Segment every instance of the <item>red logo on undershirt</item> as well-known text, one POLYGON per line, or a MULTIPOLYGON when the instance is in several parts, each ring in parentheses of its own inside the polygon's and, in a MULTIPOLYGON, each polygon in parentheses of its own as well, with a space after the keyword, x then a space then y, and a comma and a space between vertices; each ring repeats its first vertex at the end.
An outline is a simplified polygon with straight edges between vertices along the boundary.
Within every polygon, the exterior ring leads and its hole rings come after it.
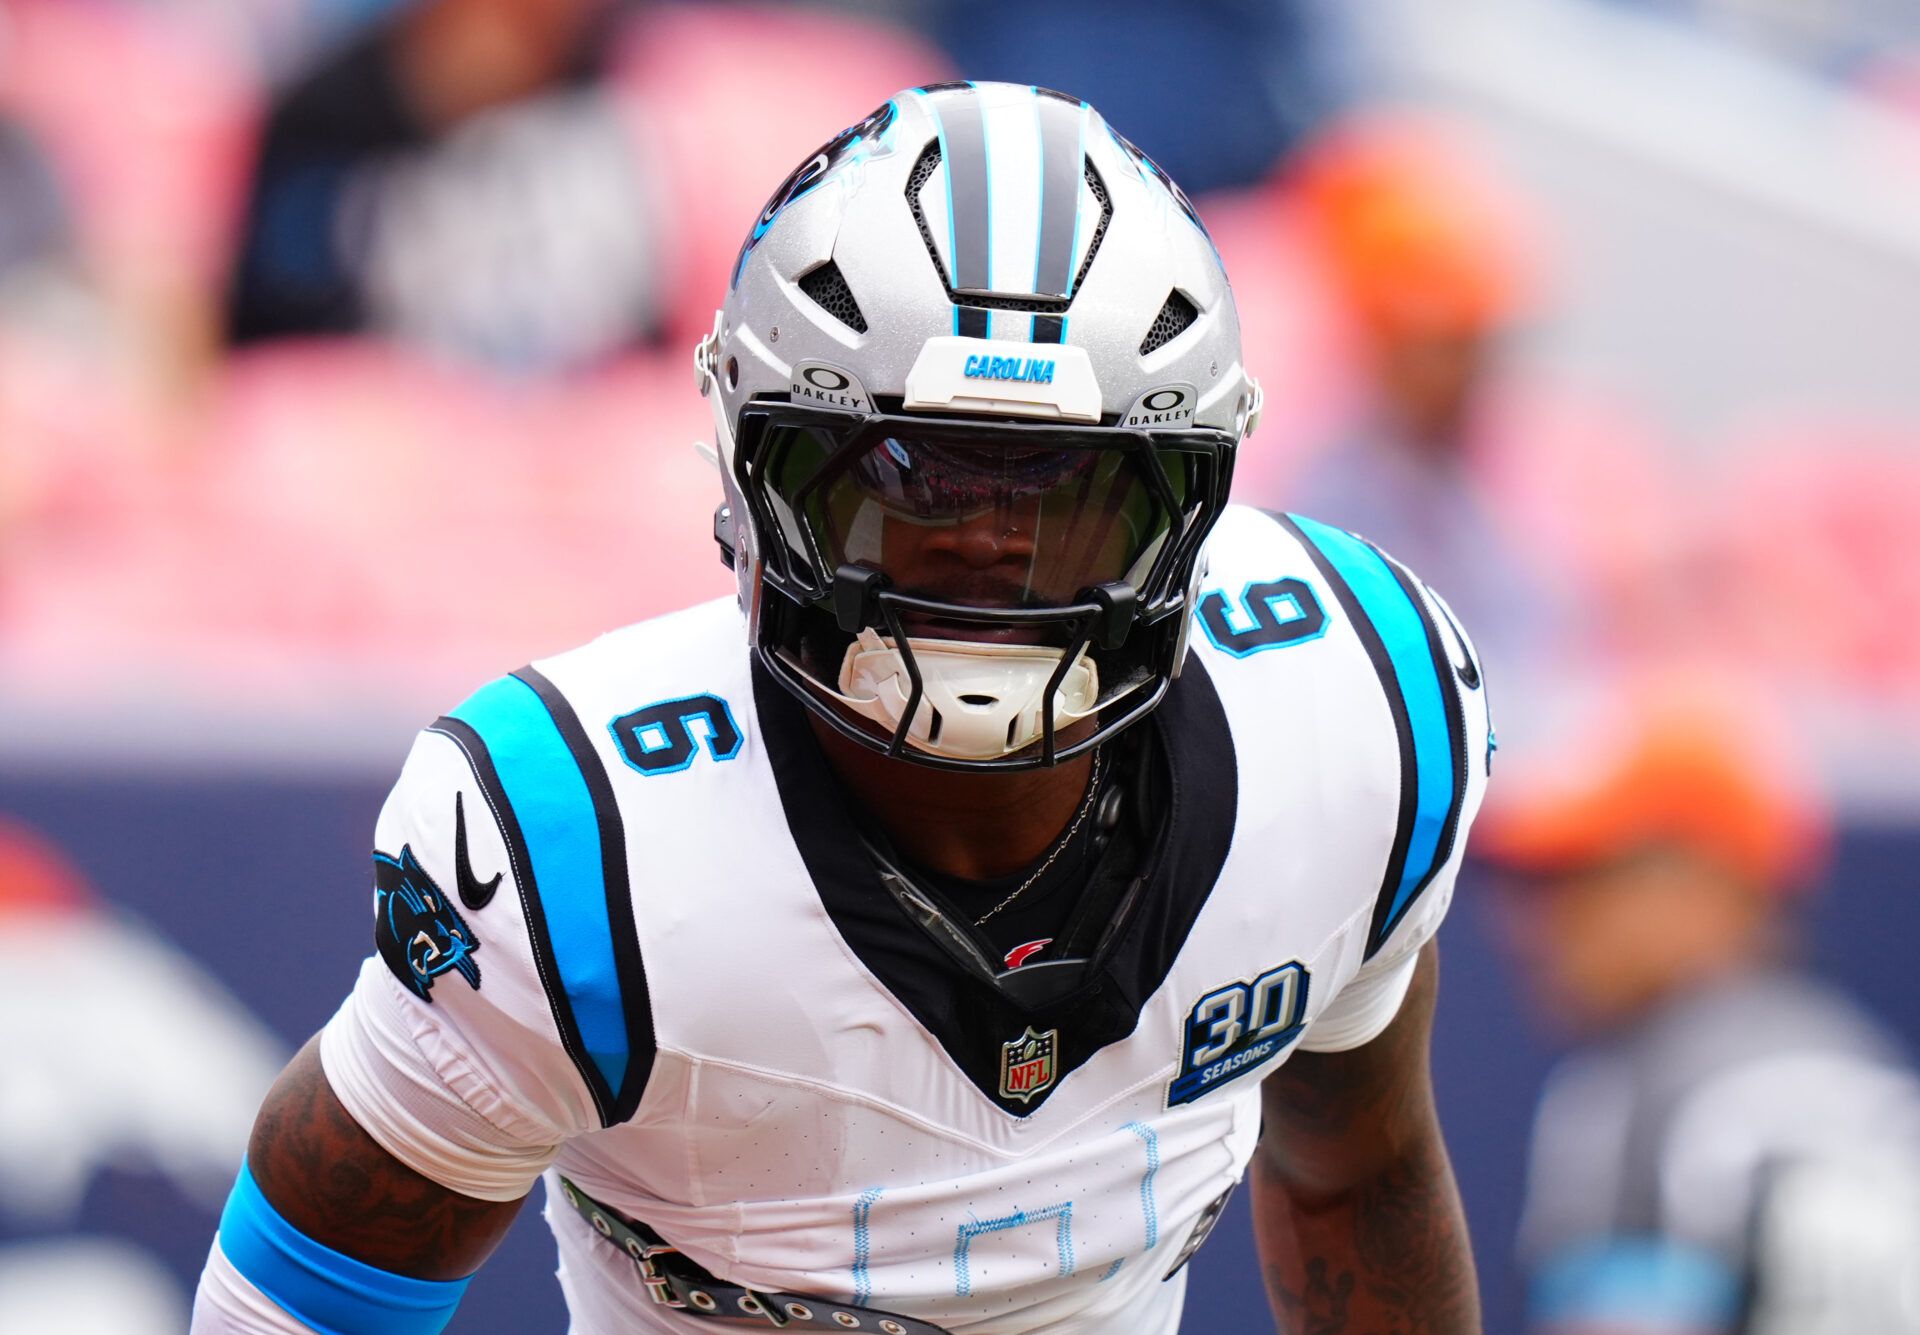
POLYGON ((1042 938, 1015 947, 1004 956, 1005 968, 1012 970, 1021 966, 1051 943, 1052 938, 1042 938))

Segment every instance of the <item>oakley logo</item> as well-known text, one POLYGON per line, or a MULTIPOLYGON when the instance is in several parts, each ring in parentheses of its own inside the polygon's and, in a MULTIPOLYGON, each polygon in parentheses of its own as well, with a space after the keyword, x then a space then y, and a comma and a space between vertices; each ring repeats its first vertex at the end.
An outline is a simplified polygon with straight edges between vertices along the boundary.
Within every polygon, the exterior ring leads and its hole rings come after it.
POLYGON ((1197 394, 1192 385, 1164 385, 1147 392, 1136 399, 1124 418, 1124 425, 1134 428, 1185 427, 1192 424, 1197 394))
POLYGON ((791 386, 793 401, 819 403, 834 407, 862 410, 867 403, 864 387, 849 373, 824 364, 813 363, 796 366, 791 386))
POLYGON ((1052 384, 1055 375, 1056 361, 1049 359, 972 355, 967 358, 963 372, 965 378, 1044 384, 1052 384))

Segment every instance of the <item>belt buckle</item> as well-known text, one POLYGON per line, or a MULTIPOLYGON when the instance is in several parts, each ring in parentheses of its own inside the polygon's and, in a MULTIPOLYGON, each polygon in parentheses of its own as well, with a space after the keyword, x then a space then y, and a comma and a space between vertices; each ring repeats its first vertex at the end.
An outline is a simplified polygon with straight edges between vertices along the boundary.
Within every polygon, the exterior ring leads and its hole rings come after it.
POLYGON ((671 1282, 654 1258, 660 1254, 678 1253, 678 1249, 668 1245, 647 1246, 637 1238, 629 1238, 624 1246, 637 1268, 654 1304, 682 1310, 688 1305, 673 1293, 671 1282))
POLYGON ((746 1300, 750 1300, 757 1305, 757 1313, 775 1328, 784 1328, 791 1324, 792 1318, 782 1311, 779 1303, 768 1294, 744 1286, 744 1295, 742 1302, 743 1310, 753 1311, 744 1307, 746 1300))

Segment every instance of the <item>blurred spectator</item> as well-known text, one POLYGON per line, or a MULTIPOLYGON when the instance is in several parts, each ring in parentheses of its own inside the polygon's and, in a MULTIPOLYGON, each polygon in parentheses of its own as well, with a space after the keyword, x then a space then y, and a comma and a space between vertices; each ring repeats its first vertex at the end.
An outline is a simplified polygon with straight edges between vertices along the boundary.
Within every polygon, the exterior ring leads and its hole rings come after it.
POLYGON ((1532 299, 1533 245, 1518 203, 1452 140, 1423 124, 1368 117, 1339 126, 1303 153, 1292 179, 1324 276, 1348 322, 1363 385, 1356 420, 1285 492, 1285 507, 1356 531, 1391 552, 1447 597, 1475 639, 1495 678, 1555 637, 1553 596, 1490 500, 1482 473, 1486 391, 1499 359, 1501 340, 1527 315, 1532 299))
POLYGON ((229 333, 235 343, 302 334, 374 332, 397 336, 498 366, 539 369, 593 363, 654 329, 659 321, 661 220, 644 148, 627 106, 601 86, 612 30, 627 6, 616 0, 426 0, 388 15, 278 98, 266 127, 231 298, 229 333))
MULTIPOLYGON (((0 110, 0 326, 46 333, 97 317, 82 276, 81 243, 74 221, 71 201, 42 142, 27 124, 0 110)), ((0 495, 0 522, 5 518, 5 497, 0 495)), ((0 485, 8 470, 0 459, 0 485)))
POLYGON ((1099 106, 1114 126, 1137 143, 1190 193, 1250 184, 1265 177, 1292 145, 1330 113, 1342 98, 1344 47, 1340 8, 1320 0, 1202 0, 1173 6, 1152 0, 1057 0, 1041 6, 1014 0, 939 0, 931 5, 930 27, 966 77, 1036 84, 1065 91, 1099 106))
POLYGON ((21 269, 59 257, 72 243, 67 208, 48 161, 26 129, 10 120, 0 118, 0 282, 21 269))
MULTIPOLYGON (((43 150, 25 126, 0 114, 0 358, 6 355, 10 329, 40 325, 56 319, 72 286, 69 281, 74 242, 68 205, 43 150)), ((0 429, 0 613, 5 612, 10 549, 23 516, 33 508, 31 469, 16 433, 0 429)), ((8 423, 9 381, 18 375, 17 356, 0 362, 0 426, 8 423)))
MULTIPOLYGON (((29 131, 51 168, 33 175, 57 184, 65 233, 57 262, 35 272, 59 280, 31 284, 30 324, 55 355, 72 363, 98 394, 137 398, 155 426, 194 396, 216 346, 215 293, 231 242, 243 165, 259 107, 253 69, 213 21, 212 7, 35 0, 5 0, 0 5, 0 115, 29 131)), ((0 212, 12 212, 16 179, 1 187, 0 212)), ((10 294, 9 324, 19 330, 20 292, 10 294)), ((32 209, 43 227, 51 215, 32 209)))
POLYGON ((1920 1329, 1914 1258, 1920 1255, 1920 1084, 1879 1023, 1795 962, 1788 908, 1818 868, 1823 822, 1771 710, 1723 676, 1663 675, 1620 688, 1553 749, 1554 766, 1510 775, 1475 840, 1512 878, 1504 907, 1512 941, 1548 1015, 1581 1045, 1552 1072, 1537 1116, 1521 1245, 1534 1331, 1547 1335, 1907 1335, 1920 1329))

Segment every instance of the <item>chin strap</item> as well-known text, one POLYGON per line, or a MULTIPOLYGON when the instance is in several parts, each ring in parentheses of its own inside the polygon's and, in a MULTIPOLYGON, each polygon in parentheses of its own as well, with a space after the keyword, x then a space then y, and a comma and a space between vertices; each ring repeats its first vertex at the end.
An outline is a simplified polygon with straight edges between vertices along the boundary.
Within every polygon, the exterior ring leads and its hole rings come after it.
MULTIPOLYGON (((1016 753, 1042 739, 1044 691, 1063 660, 1064 650, 1040 646, 910 638, 906 642, 923 684, 923 696, 907 737, 917 750, 956 760, 992 760, 1016 753)), ((898 730, 912 691, 906 660, 892 640, 863 627, 844 657, 834 698, 854 712, 884 726, 890 734, 898 730)), ((1083 649, 1068 669, 1054 697, 1055 732, 1097 713, 1099 690, 1097 666, 1083 649)))

